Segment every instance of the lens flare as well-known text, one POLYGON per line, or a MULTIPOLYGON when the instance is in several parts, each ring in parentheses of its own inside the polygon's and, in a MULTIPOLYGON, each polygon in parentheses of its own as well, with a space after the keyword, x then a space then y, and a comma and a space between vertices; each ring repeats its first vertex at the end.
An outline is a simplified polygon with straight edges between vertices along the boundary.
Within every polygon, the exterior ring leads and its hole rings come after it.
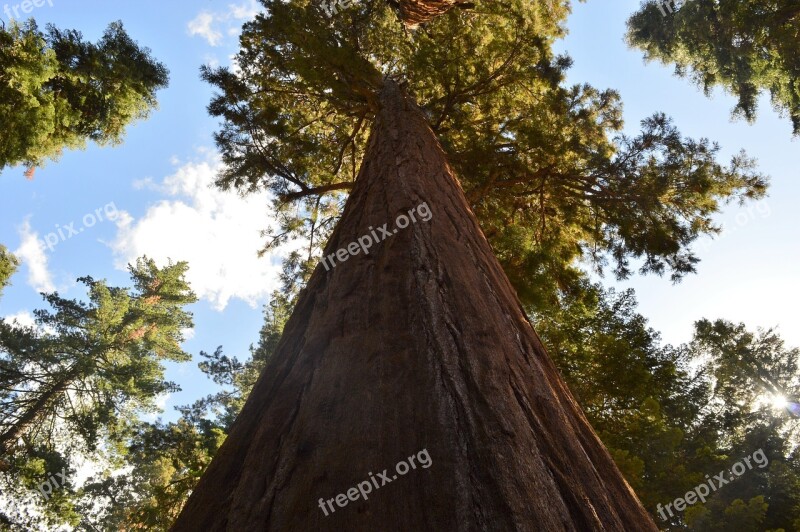
POLYGON ((778 409, 783 409, 788 407, 789 403, 785 397, 781 395, 776 395, 772 397, 772 404, 773 408, 778 409))

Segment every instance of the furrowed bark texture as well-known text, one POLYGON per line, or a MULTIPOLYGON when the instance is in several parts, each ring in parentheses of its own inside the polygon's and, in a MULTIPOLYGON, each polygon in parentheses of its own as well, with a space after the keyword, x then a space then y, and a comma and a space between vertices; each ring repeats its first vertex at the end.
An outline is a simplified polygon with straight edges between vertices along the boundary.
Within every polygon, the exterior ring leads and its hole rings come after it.
POLYGON ((427 22, 461 4, 466 4, 465 0, 394 0, 399 9, 399 17, 408 28, 415 28, 419 25, 427 22))
POLYGON ((581 412, 530 325, 512 287, 493 254, 436 139, 419 110, 394 82, 387 81, 363 166, 325 255, 332 253, 386 223, 393 233, 396 218, 425 202, 433 215, 426 223, 416 211, 417 222, 391 236, 328 271, 320 264, 301 295, 274 357, 264 371, 230 433, 177 520, 173 530, 363 531, 657 530, 581 412), (348 504, 325 517, 318 499, 331 499, 386 469, 391 482, 348 504), (398 475, 396 463, 426 449, 433 463, 398 475))

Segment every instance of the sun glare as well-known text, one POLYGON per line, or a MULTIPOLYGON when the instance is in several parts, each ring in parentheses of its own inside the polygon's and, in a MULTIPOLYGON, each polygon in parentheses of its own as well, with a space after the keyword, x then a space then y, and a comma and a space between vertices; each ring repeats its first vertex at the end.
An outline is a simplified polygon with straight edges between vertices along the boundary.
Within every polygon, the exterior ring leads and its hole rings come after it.
POLYGON ((788 401, 784 396, 780 395, 774 395, 771 400, 773 408, 778 409, 785 409, 788 405, 788 401))

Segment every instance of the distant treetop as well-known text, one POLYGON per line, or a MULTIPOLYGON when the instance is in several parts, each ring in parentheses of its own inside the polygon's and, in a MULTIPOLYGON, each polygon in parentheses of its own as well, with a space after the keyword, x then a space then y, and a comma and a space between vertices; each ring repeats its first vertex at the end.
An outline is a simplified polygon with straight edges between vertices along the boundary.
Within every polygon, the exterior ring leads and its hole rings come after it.
POLYGON ((121 143, 127 125, 135 120, 146 118, 157 105, 155 92, 168 85, 168 69, 152 58, 148 49, 139 47, 126 33, 121 22, 111 23, 98 43, 85 42, 80 32, 73 30, 61 30, 49 24, 43 33, 32 20, 0 29, 0 168, 22 164, 29 168, 39 166, 49 159, 57 159, 65 149, 83 148, 89 139, 101 145, 121 143))

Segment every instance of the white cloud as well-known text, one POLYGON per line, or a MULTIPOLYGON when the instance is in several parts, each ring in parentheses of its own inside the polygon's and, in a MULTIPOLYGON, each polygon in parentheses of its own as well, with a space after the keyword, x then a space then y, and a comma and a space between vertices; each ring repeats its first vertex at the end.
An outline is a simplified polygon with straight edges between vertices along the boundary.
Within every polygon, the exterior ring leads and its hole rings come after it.
POLYGON ((150 206, 142 218, 135 219, 128 213, 121 213, 117 221, 117 234, 111 245, 116 257, 116 267, 124 269, 126 264, 145 254, 163 265, 169 257, 174 261, 186 260, 189 264, 187 278, 198 297, 209 301, 217 310, 222 310, 232 298, 238 298, 253 306, 264 301, 279 284, 280 260, 267 256, 259 258, 256 253, 265 244, 260 232, 274 221, 268 217, 270 198, 266 193, 251 194, 244 198, 233 192, 223 192, 211 186, 221 166, 216 156, 208 161, 187 163, 158 184, 150 184, 150 188, 160 191, 166 198, 150 206))
POLYGON ((237 36, 241 29, 241 21, 252 19, 260 10, 260 4, 255 0, 247 0, 241 4, 229 4, 227 12, 212 12, 204 10, 188 23, 187 28, 190 35, 198 35, 204 38, 210 46, 219 46, 223 39, 223 31, 218 27, 225 26, 224 34, 231 36, 237 36))
POLYGON ((195 329, 193 328, 183 328, 185 329, 181 329, 181 333, 183 336, 185 341, 189 341, 195 337, 195 329))
POLYGON ((229 7, 231 16, 237 20, 245 20, 254 18, 260 11, 261 7, 256 0, 248 0, 239 5, 230 4, 229 7))
POLYGON ((40 240, 37 232, 32 230, 29 220, 26 219, 18 231, 21 241, 20 247, 13 253, 22 261, 23 265, 27 267, 28 273, 27 281, 29 285, 39 292, 50 292, 56 289, 52 280, 52 276, 48 268, 48 259, 45 253, 43 242, 40 240))
POLYGON ((202 11, 192 20, 188 24, 188 29, 190 36, 198 35, 206 39, 210 46, 218 46, 221 42, 223 36, 221 32, 216 30, 211 26, 215 23, 215 18, 213 14, 206 11, 202 11))
POLYGON ((16 323, 17 325, 29 327, 35 327, 36 325, 34 317, 30 312, 26 311, 20 311, 16 313, 9 315, 4 318, 6 322, 12 323, 16 323))
POLYGON ((36 323, 34 315, 31 312, 24 310, 5 316, 4 319, 7 323, 15 324, 19 326, 34 328, 36 332, 40 333, 55 334, 55 329, 49 325, 42 326, 36 323))
POLYGON ((204 58, 203 63, 208 66, 212 68, 216 68, 220 66, 220 62, 218 58, 212 55, 208 54, 204 56, 204 58))
POLYGON ((142 415, 142 418, 146 421, 151 422, 155 422, 165 410, 167 404, 172 397, 172 393, 165 393, 157 396, 155 400, 155 405, 158 410, 159 411, 151 412, 142 415))
POLYGON ((165 394, 161 394, 157 397, 155 402, 157 407, 162 410, 166 407, 167 402, 168 402, 172 395, 171 393, 163 393, 165 394))
MULTIPOLYGON (((155 185, 152 177, 145 177, 145 178, 134 180, 132 185, 135 190, 152 189, 155 185)), ((177 162, 173 162, 173 164, 177 164, 177 162)))

